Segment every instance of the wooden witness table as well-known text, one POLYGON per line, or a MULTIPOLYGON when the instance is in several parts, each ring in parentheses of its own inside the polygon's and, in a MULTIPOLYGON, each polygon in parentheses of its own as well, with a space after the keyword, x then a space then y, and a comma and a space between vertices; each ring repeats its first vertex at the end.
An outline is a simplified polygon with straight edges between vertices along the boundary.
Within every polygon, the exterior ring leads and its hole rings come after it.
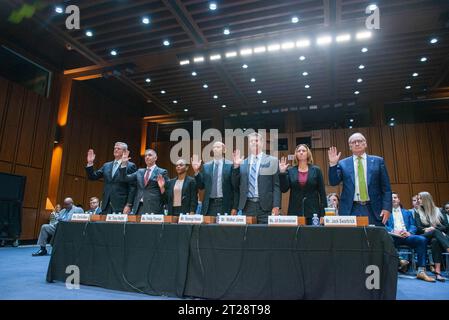
POLYGON ((154 224, 130 222, 122 223, 91 222, 82 223, 59 222, 54 239, 52 254, 47 273, 47 281, 65 281, 67 276, 65 272, 67 265, 77 265, 80 270, 81 284, 98 286, 110 289, 180 297, 196 297, 210 299, 395 299, 396 295, 398 257, 390 237, 383 227, 315 227, 309 226, 287 227, 274 227, 263 225, 224 226, 215 224, 203 224, 199 225, 170 223, 154 224), (377 268, 377 287, 368 289, 366 285, 372 266, 377 268))

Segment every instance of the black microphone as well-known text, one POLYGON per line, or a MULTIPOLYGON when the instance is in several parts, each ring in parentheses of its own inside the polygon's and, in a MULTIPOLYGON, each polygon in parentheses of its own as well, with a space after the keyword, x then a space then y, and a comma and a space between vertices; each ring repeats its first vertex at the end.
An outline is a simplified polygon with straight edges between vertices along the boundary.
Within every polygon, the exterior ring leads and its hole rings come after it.
POLYGON ((305 215, 305 205, 304 207, 305 203, 305 200, 307 200, 307 197, 304 197, 302 201, 302 210, 303 208, 302 213, 303 218, 305 215))

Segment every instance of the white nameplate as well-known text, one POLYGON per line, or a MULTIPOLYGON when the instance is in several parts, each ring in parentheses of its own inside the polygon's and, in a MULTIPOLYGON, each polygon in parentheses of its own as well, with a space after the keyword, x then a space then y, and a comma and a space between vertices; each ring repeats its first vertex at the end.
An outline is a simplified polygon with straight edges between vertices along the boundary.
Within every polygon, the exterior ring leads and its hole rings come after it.
POLYGON ((235 225, 245 225, 247 224, 246 217, 245 215, 220 215, 218 218, 218 224, 235 225))
POLYGON ((203 223, 204 219, 203 220, 203 215, 195 214, 196 215, 191 215, 181 214, 179 217, 178 223, 183 224, 181 223, 188 224, 199 224, 203 223))
POLYGON ((106 222, 127 222, 128 220, 128 215, 124 214, 107 214, 106 218, 106 222))
POLYGON ((164 215, 160 214, 143 214, 145 215, 141 215, 141 223, 164 223, 164 215))
POLYGON ((273 216, 275 215, 270 215, 268 218, 268 224, 271 225, 286 225, 297 226, 298 224, 298 218, 297 216, 281 215, 273 216))
POLYGON ((74 213, 71 218, 71 221, 90 221, 90 214, 80 213, 74 213))
POLYGON ((327 226, 357 226, 357 221, 356 216, 324 216, 324 225, 327 226))

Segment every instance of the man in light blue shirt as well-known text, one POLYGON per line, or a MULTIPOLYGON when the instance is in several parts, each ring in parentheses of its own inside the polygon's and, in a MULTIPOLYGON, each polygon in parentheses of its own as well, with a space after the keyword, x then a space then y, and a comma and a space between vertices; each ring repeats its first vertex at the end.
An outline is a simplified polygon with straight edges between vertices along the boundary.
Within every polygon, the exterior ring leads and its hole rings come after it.
POLYGON ((56 218, 55 223, 51 224, 46 224, 42 225, 37 244, 40 245, 40 250, 32 254, 32 256, 42 256, 47 255, 46 245, 48 237, 54 235, 57 225, 59 221, 70 221, 73 214, 76 213, 84 213, 82 209, 73 205, 73 199, 68 197, 64 201, 63 205, 64 209, 60 211, 56 218))

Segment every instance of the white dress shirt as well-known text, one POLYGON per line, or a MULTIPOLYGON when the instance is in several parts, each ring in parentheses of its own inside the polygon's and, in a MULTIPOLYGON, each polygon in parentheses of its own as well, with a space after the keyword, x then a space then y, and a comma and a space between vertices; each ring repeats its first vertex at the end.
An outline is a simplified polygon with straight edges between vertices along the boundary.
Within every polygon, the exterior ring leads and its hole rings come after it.
POLYGON ((396 208, 393 208, 393 213, 394 225, 393 230, 396 231, 407 231, 405 225, 403 218, 402 212, 400 207, 396 208))
MULTIPOLYGON (((354 168, 355 190, 354 197, 353 201, 360 201, 360 190, 358 176, 358 156, 354 155, 353 156, 354 168)), ((365 153, 361 155, 361 159, 364 169, 367 194, 367 201, 369 201, 370 200, 369 195, 368 185, 367 168, 367 154, 365 153)))

